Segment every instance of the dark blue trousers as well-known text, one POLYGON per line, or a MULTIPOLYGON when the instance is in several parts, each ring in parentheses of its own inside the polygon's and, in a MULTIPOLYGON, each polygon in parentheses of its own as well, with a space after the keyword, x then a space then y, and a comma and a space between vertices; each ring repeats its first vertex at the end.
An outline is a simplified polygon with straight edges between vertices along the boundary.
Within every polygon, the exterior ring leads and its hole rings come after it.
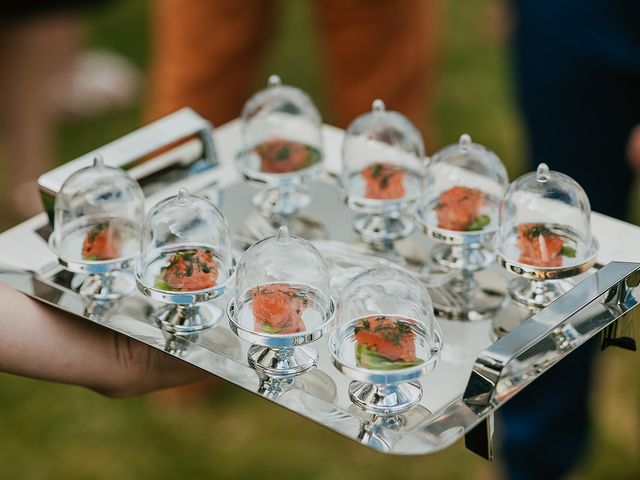
MULTIPOLYGON (((634 176, 626 161, 626 146, 631 129, 640 123, 640 0, 512 0, 516 16, 516 30, 512 45, 517 95, 524 123, 531 170, 540 162, 546 162, 551 169, 566 173, 581 184, 589 197, 594 211, 620 218, 625 218, 634 176)), ((508 479, 513 480, 562 478, 574 469, 584 452, 589 432, 588 402, 593 361, 597 348, 596 339, 570 355, 502 408, 503 437, 501 449, 508 479)))

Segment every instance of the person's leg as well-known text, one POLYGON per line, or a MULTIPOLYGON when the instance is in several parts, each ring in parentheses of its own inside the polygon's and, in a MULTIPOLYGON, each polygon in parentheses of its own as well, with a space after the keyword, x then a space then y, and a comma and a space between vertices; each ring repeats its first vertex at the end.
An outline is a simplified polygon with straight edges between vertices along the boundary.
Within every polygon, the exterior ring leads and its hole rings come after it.
MULTIPOLYGON (((152 59, 150 73, 150 96, 147 101, 147 120, 153 120, 184 107, 190 107, 217 126, 238 117, 254 86, 269 39, 275 10, 278 2, 274 0, 157 0, 152 3, 152 59)), ((195 401, 211 393, 218 383, 210 380, 204 384, 177 388, 164 392, 153 400, 165 406, 195 401)))
POLYGON ((504 406, 500 411, 502 429, 501 454, 498 458, 504 465, 505 478, 509 480, 554 480, 563 478, 571 472, 582 458, 587 444, 590 427, 590 415, 588 404, 592 382, 592 373, 595 356, 599 347, 599 339, 595 338, 572 353, 561 362, 553 367, 504 406))
MULTIPOLYGON (((593 19, 607 20, 585 5, 576 10, 576 2, 552 0, 516 0, 516 30, 513 45, 516 85, 528 140, 530 168, 534 169, 538 162, 546 162, 551 169, 566 173, 582 185, 590 199, 593 210, 620 218, 624 217, 631 187, 632 175, 624 155, 629 132, 640 119, 640 76, 602 58, 601 53, 585 44, 598 35, 593 19)), ((506 478, 514 480, 562 478, 574 470, 584 453, 590 428, 590 417, 588 407, 592 367, 597 348, 597 338, 555 366, 501 409, 504 428, 501 450, 506 478)), ((589 2, 590 7, 599 2, 589 2)))
POLYGON ((152 4, 153 50, 148 116, 153 119, 163 116, 185 106, 192 108, 217 126, 238 116, 253 87, 268 40, 275 0, 158 0, 152 4))
POLYGON ((4 26, 0 32, 0 130, 8 167, 6 181, 8 186, 6 199, 15 217, 27 217, 42 209, 34 181, 52 163, 54 155, 53 134, 55 119, 55 100, 52 96, 52 87, 56 81, 60 82, 62 77, 70 75, 76 55, 82 43, 83 28, 80 16, 66 11, 58 14, 54 13, 18 21, 4 26))
POLYGON ((598 15, 598 6, 605 5, 604 1, 592 0, 585 4, 586 11, 576 11, 575 2, 548 0, 517 0, 517 26, 513 46, 517 93, 529 146, 529 161, 532 170, 540 162, 546 162, 552 170, 558 170, 571 176, 585 189, 594 211, 619 218, 625 217, 633 176, 626 157, 627 142, 632 129, 640 122, 640 66, 618 64, 602 50, 606 45, 581 45, 580 42, 590 42, 590 36, 605 37, 608 33, 606 26, 599 30, 597 24, 599 17, 604 25, 608 20, 598 15))
POLYGON ((403 112, 422 130, 429 144, 433 137, 433 122, 426 118, 432 113, 439 45, 442 3, 438 0, 316 0, 314 7, 318 17, 321 42, 326 59, 332 111, 338 126, 345 127, 358 115, 370 109, 374 98, 383 98, 388 108, 403 112))

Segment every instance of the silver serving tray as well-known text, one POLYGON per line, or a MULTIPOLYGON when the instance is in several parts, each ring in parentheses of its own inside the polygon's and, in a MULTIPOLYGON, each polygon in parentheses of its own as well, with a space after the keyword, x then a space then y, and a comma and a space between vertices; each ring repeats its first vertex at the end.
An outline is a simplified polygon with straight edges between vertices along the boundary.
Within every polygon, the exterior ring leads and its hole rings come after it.
MULTIPOLYGON (((473 322, 439 320, 445 337, 442 355, 437 367, 421 380, 424 394, 420 404, 403 414, 385 417, 364 413, 350 402, 347 390, 350 380, 333 367, 327 347, 327 335, 312 345, 320 352, 317 367, 298 377, 277 380, 261 377, 248 365, 247 352, 250 345, 233 334, 224 313, 230 293, 205 305, 222 317, 213 328, 197 334, 175 336, 163 331, 152 320, 151 313, 158 305, 137 293, 110 305, 91 302, 76 292, 82 278, 63 270, 48 249, 46 239, 51 230, 44 214, 0 234, 0 248, 4 258, 11 258, 11 266, 0 270, 0 281, 34 298, 128 336, 194 365, 375 450, 396 455, 418 455, 432 453, 447 447, 465 437, 468 448, 488 459, 492 456, 493 414, 499 407, 569 353, 603 330, 605 344, 616 344, 621 319, 626 322, 640 298, 640 263, 612 262, 600 269, 585 275, 576 287, 497 342, 492 341, 491 319, 473 322)), ((339 201, 331 176, 312 185, 313 201, 309 209, 295 221, 295 227, 309 235, 327 256, 332 266, 332 286, 336 291, 371 258, 357 241, 352 229, 353 214, 339 201), (346 256, 334 253, 346 250, 354 254, 346 256)), ((148 200, 150 204, 184 186, 211 199, 221 207, 234 233, 235 246, 239 252, 248 246, 256 235, 268 233, 271 227, 253 213, 250 199, 256 189, 240 181, 230 162, 212 162, 204 172, 182 176, 166 188, 152 186, 148 200)), ((418 232, 397 244, 408 269, 418 271, 427 259, 431 243, 418 232)), ((509 278, 508 274, 494 265, 486 273, 482 284, 499 289, 509 278)), ((209 149, 182 147, 179 164, 184 167, 184 152, 189 151, 196 156, 212 155, 209 149)), ((46 194, 55 192, 56 184, 48 182, 46 194)), ((158 139, 149 149, 157 149, 163 140, 158 139)), ((162 160, 164 166, 172 164, 165 155, 162 160)), ((146 129, 144 139, 155 138, 146 129)))

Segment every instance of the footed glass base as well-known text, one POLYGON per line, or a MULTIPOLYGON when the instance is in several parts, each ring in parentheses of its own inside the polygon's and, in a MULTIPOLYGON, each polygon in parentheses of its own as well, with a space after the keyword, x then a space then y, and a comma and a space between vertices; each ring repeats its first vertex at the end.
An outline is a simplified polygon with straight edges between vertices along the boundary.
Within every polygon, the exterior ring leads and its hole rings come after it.
POLYGON ((283 186, 263 189, 254 195, 252 201, 257 210, 262 214, 268 217, 272 215, 282 215, 287 216, 296 214, 308 207, 311 202, 312 198, 310 190, 306 187, 301 185, 287 185, 283 186))
POLYGON ((432 251, 432 261, 447 269, 456 270, 478 271, 486 269, 495 259, 495 255, 481 244, 459 245, 437 244, 432 251))
POLYGON ((81 284, 76 287, 82 296, 98 301, 113 301, 123 297, 129 294, 136 288, 135 279, 129 272, 111 272, 103 274, 90 274, 83 279, 81 284))
POLYGON ((154 314, 155 318, 159 326, 165 331, 178 334, 195 332, 210 328, 216 324, 222 315, 222 311, 215 312, 206 305, 178 305, 172 304, 161 307, 154 314))
POLYGON ((307 347, 274 348, 254 345, 249 348, 248 357, 249 364, 255 369, 271 377, 285 377, 299 375, 314 367, 318 359, 318 353, 314 348, 307 347))
POLYGON ((286 226, 289 230, 290 234, 296 235, 308 240, 324 239, 328 237, 326 225, 318 218, 303 214, 289 216, 273 214, 274 215, 266 215, 259 211, 253 211, 247 218, 243 234, 247 235, 251 240, 260 240, 269 236, 275 235, 281 226, 286 226))
POLYGON ((388 243, 408 237, 415 230, 415 224, 411 216, 390 216, 375 214, 360 214, 356 216, 354 223, 354 229, 365 243, 380 244, 388 243))
POLYGON ((509 285, 509 292, 512 298, 517 302, 530 307, 542 308, 547 306, 563 294, 570 290, 574 286, 570 283, 563 280, 546 280, 542 281, 519 278, 512 281, 509 285))
POLYGON ((418 404, 422 397, 423 391, 421 385, 417 382, 409 382, 390 385, 378 385, 357 381, 352 381, 349 386, 349 397, 354 404, 365 411, 373 414, 387 416, 403 412, 418 404))
POLYGON ((455 272, 454 276, 444 284, 428 288, 436 315, 452 320, 467 321, 481 321, 491 317, 504 306, 507 298, 507 286, 502 277, 493 271, 487 270, 474 273, 467 271, 455 272))
POLYGON ((165 342, 165 351, 179 357, 182 357, 189 353, 191 345, 197 342, 200 336, 198 332, 192 333, 184 333, 178 334, 165 331, 164 330, 165 342))

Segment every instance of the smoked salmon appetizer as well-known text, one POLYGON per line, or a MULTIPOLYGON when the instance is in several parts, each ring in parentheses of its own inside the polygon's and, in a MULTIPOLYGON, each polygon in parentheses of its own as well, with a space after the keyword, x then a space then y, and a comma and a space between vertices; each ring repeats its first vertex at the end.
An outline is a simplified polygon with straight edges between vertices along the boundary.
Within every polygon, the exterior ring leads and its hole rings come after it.
POLYGON ((459 231, 474 231, 481 230, 490 223, 490 217, 486 215, 481 215, 480 210, 483 205, 483 193, 479 190, 461 186, 455 186, 441 194, 435 209, 438 220, 438 227, 448 230, 459 231))
POLYGON ((297 142, 277 138, 266 141, 255 147, 255 152, 261 157, 261 172, 281 174, 294 172, 309 167, 320 160, 320 152, 316 149, 307 145, 297 142))
POLYGON ((120 257, 122 239, 119 229, 105 223, 96 225, 90 228, 86 234, 82 246, 82 258, 89 260, 95 260, 100 261, 116 259, 120 257))
POLYGON ((409 323, 393 317, 383 316, 377 316, 360 320, 356 325, 354 331, 356 339, 356 361, 359 367, 375 370, 391 370, 405 368, 421 364, 423 360, 417 359, 415 348, 415 335, 409 323))
POLYGON ((177 251, 170 256, 166 265, 162 267, 159 277, 156 282, 156 288, 163 290, 188 292, 206 289, 214 287, 216 284, 218 272, 214 256, 212 251, 207 249, 197 248, 199 249, 189 249, 177 251))
POLYGON ((270 334, 291 334, 306 331, 302 316, 308 305, 309 301, 304 292, 282 283, 275 283, 254 288, 252 292, 252 305, 255 330, 270 334))
POLYGON ((563 260, 563 256, 574 258, 576 253, 574 248, 564 245, 564 241, 561 236, 553 232, 542 224, 529 223, 519 225, 517 230, 518 234, 518 246, 521 252, 519 262, 525 264, 542 267, 558 267, 562 265, 563 260))
POLYGON ((362 173, 365 183, 365 197, 371 199, 387 200, 400 198, 404 197, 405 193, 404 181, 405 173, 402 169, 392 165, 383 163, 375 163, 365 168, 362 173))

